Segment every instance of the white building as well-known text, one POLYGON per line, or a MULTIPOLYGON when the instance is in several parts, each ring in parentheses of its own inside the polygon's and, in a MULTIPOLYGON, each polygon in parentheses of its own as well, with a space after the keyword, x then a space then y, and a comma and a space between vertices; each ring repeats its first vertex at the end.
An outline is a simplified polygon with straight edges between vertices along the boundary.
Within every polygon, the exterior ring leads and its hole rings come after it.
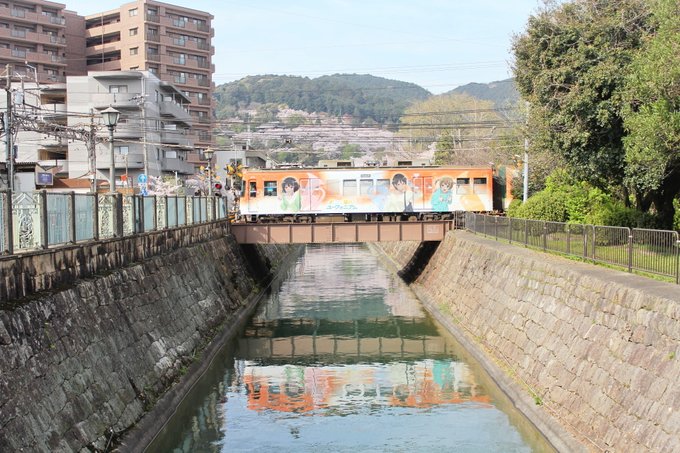
POLYGON ((152 73, 145 71, 104 71, 90 73, 86 76, 67 77, 67 106, 69 126, 87 128, 93 122, 99 126, 99 136, 104 140, 97 144, 94 156, 89 151, 86 143, 73 141, 68 148, 68 178, 81 178, 85 175, 91 175, 92 159, 96 161, 96 179, 108 181, 110 164, 110 145, 107 140, 109 132, 102 122, 100 112, 107 108, 112 107, 120 112, 120 118, 114 132, 114 162, 117 187, 137 187, 140 174, 155 176, 169 175, 183 177, 194 173, 194 166, 187 162, 187 155, 193 148, 190 132, 191 117, 187 109, 190 100, 172 84, 160 80, 152 73))

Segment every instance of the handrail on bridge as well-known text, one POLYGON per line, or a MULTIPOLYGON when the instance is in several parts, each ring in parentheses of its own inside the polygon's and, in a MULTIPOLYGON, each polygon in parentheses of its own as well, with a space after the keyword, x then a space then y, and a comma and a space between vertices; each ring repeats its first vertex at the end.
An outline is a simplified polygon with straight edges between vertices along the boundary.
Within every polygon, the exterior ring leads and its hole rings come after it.
POLYGON ((228 197, 184 196, 163 195, 159 196, 124 195, 120 193, 101 194, 87 193, 56 193, 43 190, 31 192, 12 193, 3 189, 0 193, 0 252, 5 255, 86 241, 129 236, 135 234, 203 223, 228 218, 230 213, 228 197))

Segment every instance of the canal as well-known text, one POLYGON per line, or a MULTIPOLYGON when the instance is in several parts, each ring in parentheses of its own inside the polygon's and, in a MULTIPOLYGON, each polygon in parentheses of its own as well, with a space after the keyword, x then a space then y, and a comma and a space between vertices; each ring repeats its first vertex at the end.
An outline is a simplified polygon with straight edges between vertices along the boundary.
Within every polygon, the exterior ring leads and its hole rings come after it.
POLYGON ((237 336, 225 346, 146 452, 237 452, 241 451, 312 452, 534 452, 553 451, 531 423, 518 413, 489 377, 425 310, 405 285, 363 244, 308 246, 280 281, 274 283, 268 296, 237 336))

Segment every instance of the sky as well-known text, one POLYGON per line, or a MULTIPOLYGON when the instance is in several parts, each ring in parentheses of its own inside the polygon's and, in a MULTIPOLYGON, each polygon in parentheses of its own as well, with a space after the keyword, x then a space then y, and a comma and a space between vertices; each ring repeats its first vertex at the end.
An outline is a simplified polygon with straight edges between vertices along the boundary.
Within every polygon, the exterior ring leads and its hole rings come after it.
MULTIPOLYGON (((306 76, 311 78, 338 73, 349 74, 368 74, 417 84, 436 95, 471 82, 486 83, 511 78, 512 53, 511 48, 512 36, 525 30, 528 18, 541 4, 540 0, 287 0, 174 0, 165 2, 212 13, 215 35, 213 39, 215 72, 213 78, 216 85, 234 81, 249 75, 273 74, 306 76)), ((125 3, 107 1, 105 6, 91 0, 56 0, 66 4, 67 9, 86 15, 113 9, 125 3)))

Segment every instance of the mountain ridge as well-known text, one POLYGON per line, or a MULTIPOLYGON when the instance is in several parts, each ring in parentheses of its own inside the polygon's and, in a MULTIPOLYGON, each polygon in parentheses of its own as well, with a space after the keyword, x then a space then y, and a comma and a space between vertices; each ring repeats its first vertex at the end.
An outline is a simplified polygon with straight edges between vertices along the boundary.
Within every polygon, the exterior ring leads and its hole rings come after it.
POLYGON ((345 115, 351 116, 356 123, 383 124, 397 124, 405 109, 413 103, 435 96, 445 96, 453 94, 466 94, 482 100, 493 100, 495 107, 505 107, 518 101, 519 96, 512 78, 488 83, 480 83, 474 82, 460 86, 443 94, 435 95, 416 84, 364 74, 340 74, 326 75, 315 78, 296 76, 264 74, 264 75, 248 76, 238 80, 220 85, 215 89, 216 115, 218 119, 237 117, 247 111, 255 111, 263 121, 275 119, 279 110, 285 108, 310 113, 323 113, 329 116, 341 117, 345 115))

